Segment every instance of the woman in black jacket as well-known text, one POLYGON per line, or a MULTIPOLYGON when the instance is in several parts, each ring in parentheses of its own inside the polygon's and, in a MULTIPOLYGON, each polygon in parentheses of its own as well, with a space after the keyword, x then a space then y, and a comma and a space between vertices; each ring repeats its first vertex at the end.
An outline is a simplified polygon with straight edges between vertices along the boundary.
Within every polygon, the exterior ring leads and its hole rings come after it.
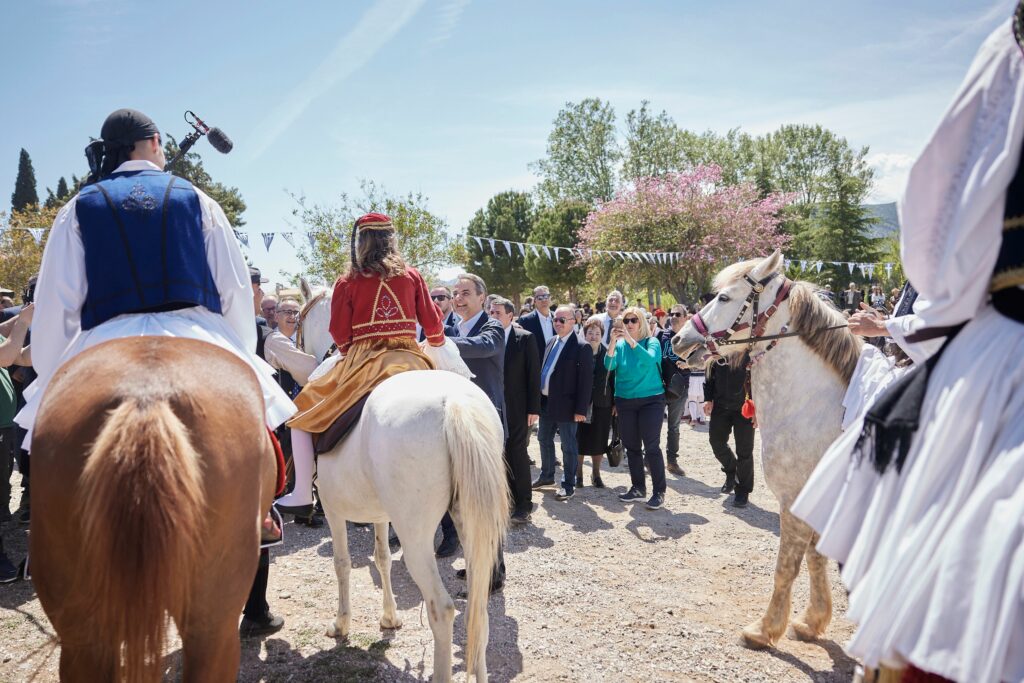
POLYGON ((613 373, 609 373, 604 366, 605 348, 601 342, 604 330, 602 319, 592 316, 583 326, 584 336, 594 354, 594 374, 589 421, 577 425, 578 457, 579 461, 575 486, 583 487, 582 475, 584 458, 589 455, 592 460, 592 481, 595 488, 605 488, 599 472, 603 456, 608 450, 614 395, 613 373))

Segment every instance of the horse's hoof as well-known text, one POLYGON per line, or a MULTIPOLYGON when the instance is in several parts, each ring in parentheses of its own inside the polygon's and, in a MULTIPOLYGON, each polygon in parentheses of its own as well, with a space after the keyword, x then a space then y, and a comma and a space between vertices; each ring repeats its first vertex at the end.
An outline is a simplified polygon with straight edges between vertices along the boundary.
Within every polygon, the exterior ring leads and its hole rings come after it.
POLYGON ((348 639, 349 629, 346 625, 345 627, 339 626, 337 622, 333 622, 328 626, 326 635, 331 638, 348 639))
POLYGON ((794 634, 798 640, 807 642, 816 640, 822 635, 820 630, 812 627, 803 620, 795 619, 791 623, 794 634))
POLYGON ((403 623, 400 618, 396 616, 390 619, 386 616, 382 617, 380 621, 380 625, 382 629, 399 629, 402 627, 403 623))
POLYGON ((772 638, 763 633, 761 622, 755 622, 742 630, 741 635, 745 646, 751 649, 764 649, 773 646, 772 638))

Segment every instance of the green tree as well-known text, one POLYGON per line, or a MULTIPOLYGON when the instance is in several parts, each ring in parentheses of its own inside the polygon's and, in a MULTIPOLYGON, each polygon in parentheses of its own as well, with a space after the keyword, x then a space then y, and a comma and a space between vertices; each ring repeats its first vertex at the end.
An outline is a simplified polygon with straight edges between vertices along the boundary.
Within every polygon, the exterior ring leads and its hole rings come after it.
POLYGON ((51 208, 63 206, 73 195, 63 175, 58 181, 56 193, 47 186, 47 198, 44 203, 45 208, 51 208))
POLYGON ((428 281, 436 275, 437 270, 453 262, 461 262, 463 255, 460 238, 448 238, 446 221, 427 210, 428 199, 420 193, 409 193, 403 196, 390 194, 371 181, 360 181, 360 197, 354 197, 343 193, 336 204, 309 204, 305 197, 292 195, 297 205, 292 212, 302 232, 312 234, 312 246, 300 246, 297 252, 308 274, 330 283, 347 271, 350 258, 351 226, 359 216, 369 212, 382 212, 391 217, 394 224, 399 247, 407 263, 419 269, 428 281))
POLYGON ((616 169, 622 154, 616 138, 615 113, 612 105, 595 98, 587 98, 578 103, 568 103, 557 115, 548 138, 546 157, 531 164, 530 168, 542 178, 537 190, 545 203, 552 203, 561 199, 574 199, 592 203, 610 199, 615 192, 616 169))
MULTIPOLYGON (((558 250, 557 256, 553 253, 550 258, 543 252, 537 255, 528 254, 526 260, 526 273, 531 283, 547 285, 557 295, 568 295, 568 301, 578 301, 579 288, 587 281, 587 265, 583 259, 564 250, 558 250)), ((579 234, 591 209, 587 203, 576 200, 564 200, 554 205, 541 209, 528 239, 531 243, 575 249, 580 240, 579 234)), ((560 301, 567 301, 563 296, 555 296, 560 301)))
POLYGON ((479 245, 474 239, 467 239, 465 261, 466 268, 484 279, 490 291, 509 297, 519 307, 522 293, 530 283, 525 267, 525 260, 522 252, 514 245, 504 246, 504 241, 525 242, 529 241, 535 218, 533 203, 528 192, 506 191, 496 195, 489 200, 486 207, 477 211, 467 227, 467 235, 483 238, 479 245), (489 239, 495 239, 494 250, 491 249, 489 239))
POLYGON ((28 153, 23 147, 20 151, 19 163, 14 192, 12 193, 11 202, 12 211, 22 211, 31 206, 39 204, 36 179, 33 166, 28 153))
MULTIPOLYGON (((678 145, 684 161, 684 168, 692 169, 702 165, 715 165, 721 169, 721 182, 732 186, 749 179, 754 166, 755 139, 737 129, 731 129, 724 136, 708 130, 702 133, 686 130, 679 133, 678 145)), ((762 196, 767 196, 772 190, 762 190, 762 196)))
MULTIPOLYGON (((173 173, 187 180, 204 192, 220 205, 229 221, 235 229, 245 225, 242 215, 247 207, 238 188, 234 187, 229 187, 219 182, 215 182, 203 166, 202 158, 196 153, 189 150, 174 166, 173 173)), ((165 156, 169 160, 178 153, 179 147, 175 138, 168 134, 164 148, 165 156)))
POLYGON ((26 286, 30 276, 38 272, 44 248, 49 235, 49 227, 53 224, 60 207, 43 207, 29 206, 22 210, 12 211, 8 220, 0 211, 0 224, 6 225, 8 229, 0 231, 0 284, 19 292, 26 286), (48 228, 43 232, 39 245, 27 228, 48 228))
POLYGON ((644 100, 639 110, 631 110, 626 116, 626 129, 622 176, 625 181, 632 181, 646 177, 659 177, 671 172, 682 171, 687 165, 687 159, 683 147, 683 134, 674 121, 664 110, 657 116, 652 116, 648 109, 649 102, 644 100))

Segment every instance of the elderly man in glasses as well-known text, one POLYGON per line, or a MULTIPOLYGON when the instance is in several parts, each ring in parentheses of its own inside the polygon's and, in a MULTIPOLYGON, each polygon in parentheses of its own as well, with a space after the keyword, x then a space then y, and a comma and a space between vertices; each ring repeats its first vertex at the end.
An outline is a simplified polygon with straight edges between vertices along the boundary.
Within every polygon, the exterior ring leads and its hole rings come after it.
POLYGON ((548 287, 541 285, 534 288, 533 293, 533 311, 521 316, 518 321, 521 327, 532 333, 538 350, 539 357, 543 358, 546 347, 555 334, 551 310, 552 299, 548 287))
POLYGON ((578 450, 576 438, 577 423, 585 422, 591 397, 593 378, 593 353, 588 346, 580 341, 575 329, 574 309, 570 305, 557 308, 553 317, 554 335, 546 346, 541 365, 541 409, 538 432, 542 463, 541 472, 531 487, 536 488, 554 484, 555 460, 554 436, 556 428, 560 436, 563 459, 563 481, 556 493, 556 500, 567 500, 573 497, 578 465, 578 450))
POLYGON ((688 318, 686 306, 681 304, 673 305, 667 315, 668 324, 665 329, 659 330, 656 336, 662 348, 662 376, 666 391, 668 433, 666 454, 667 460, 667 471, 682 477, 685 473, 678 463, 680 423, 687 401, 690 371, 683 361, 673 352, 671 338, 681 330, 688 318))

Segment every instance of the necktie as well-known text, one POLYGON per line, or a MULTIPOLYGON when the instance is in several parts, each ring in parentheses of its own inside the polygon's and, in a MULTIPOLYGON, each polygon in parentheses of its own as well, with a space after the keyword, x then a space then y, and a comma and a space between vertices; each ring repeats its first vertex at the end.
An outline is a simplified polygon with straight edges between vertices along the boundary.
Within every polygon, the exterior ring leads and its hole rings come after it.
POLYGON ((542 370, 542 381, 541 386, 543 387, 547 386, 548 378, 552 369, 562 343, 562 339, 558 339, 545 360, 542 370))
POLYGON ((612 325, 611 319, 609 316, 607 327, 604 334, 604 343, 607 348, 610 342, 610 333, 612 325))

